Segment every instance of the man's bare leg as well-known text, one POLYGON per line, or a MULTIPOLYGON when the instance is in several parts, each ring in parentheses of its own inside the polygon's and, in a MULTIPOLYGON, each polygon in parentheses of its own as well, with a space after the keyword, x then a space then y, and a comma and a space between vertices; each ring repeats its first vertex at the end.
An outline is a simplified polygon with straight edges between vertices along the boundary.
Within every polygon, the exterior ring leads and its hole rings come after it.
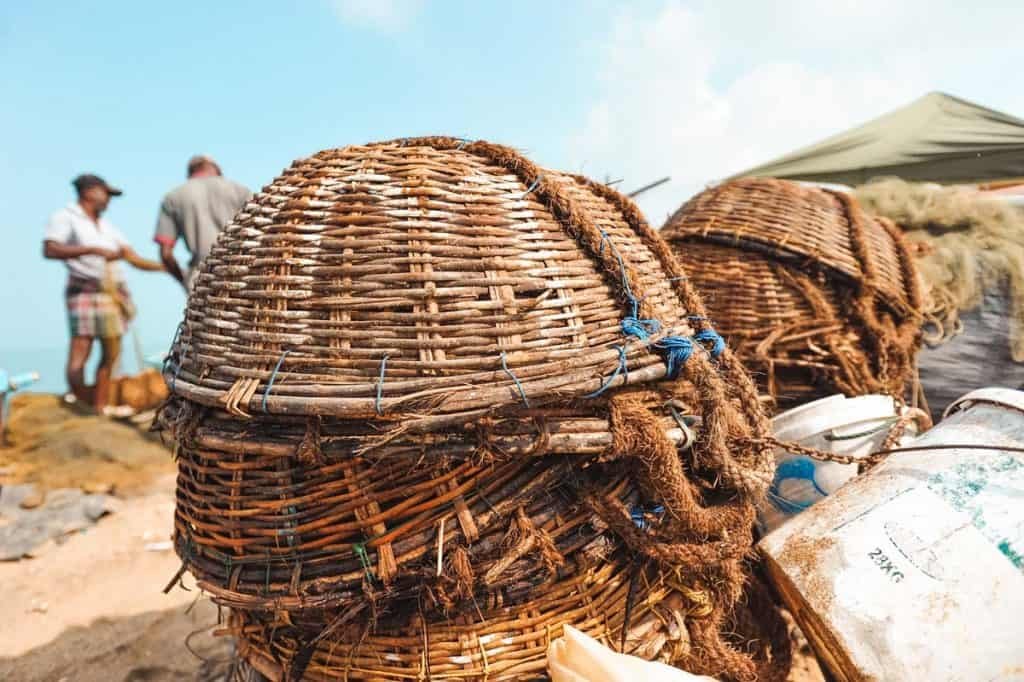
POLYGON ((92 402, 94 397, 93 393, 85 383, 84 376, 84 369, 92 347, 93 337, 87 336, 75 336, 71 339, 66 370, 66 376, 70 391, 79 401, 87 404, 92 402))
POLYGON ((96 372, 96 381, 94 397, 94 405, 98 413, 102 411, 107 405, 110 391, 110 382, 112 371, 119 359, 121 348, 121 337, 104 337, 100 339, 102 353, 99 365, 96 372))

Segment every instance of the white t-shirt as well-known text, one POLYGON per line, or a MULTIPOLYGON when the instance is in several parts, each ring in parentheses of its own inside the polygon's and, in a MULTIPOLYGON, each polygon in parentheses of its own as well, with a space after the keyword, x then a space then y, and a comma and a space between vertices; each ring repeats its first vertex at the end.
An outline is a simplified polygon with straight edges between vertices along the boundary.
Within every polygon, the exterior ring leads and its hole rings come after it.
MULTIPOLYGON (((76 201, 55 212, 50 218, 45 231, 44 240, 50 240, 66 245, 92 247, 114 250, 130 245, 122 234, 108 221, 100 217, 97 224, 88 216, 76 201)), ((87 255, 65 260, 70 275, 78 278, 103 281, 108 263, 104 257, 97 255, 87 255)), ((123 275, 117 262, 110 263, 114 278, 118 281, 123 281, 123 275)))

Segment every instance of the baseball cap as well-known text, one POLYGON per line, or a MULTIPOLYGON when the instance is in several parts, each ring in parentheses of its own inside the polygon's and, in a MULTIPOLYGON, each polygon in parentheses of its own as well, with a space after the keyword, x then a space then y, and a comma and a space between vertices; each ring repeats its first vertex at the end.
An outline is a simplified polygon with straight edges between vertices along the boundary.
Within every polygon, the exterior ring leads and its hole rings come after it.
POLYGON ((92 187, 97 186, 104 187, 111 196, 119 196, 123 194, 122 190, 111 186, 102 178, 94 174, 81 174, 72 181, 73 187, 80 193, 92 187))

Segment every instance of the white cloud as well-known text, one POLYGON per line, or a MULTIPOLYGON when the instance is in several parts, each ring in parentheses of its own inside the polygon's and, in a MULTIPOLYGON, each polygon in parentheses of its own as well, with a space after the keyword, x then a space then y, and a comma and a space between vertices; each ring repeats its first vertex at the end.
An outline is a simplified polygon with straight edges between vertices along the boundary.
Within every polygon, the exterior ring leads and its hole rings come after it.
POLYGON ((425 0, 330 0, 335 13, 343 23, 385 32, 395 32, 407 28, 420 12, 425 0))
POLYGON ((738 3, 702 0, 693 3, 665 2, 655 14, 640 15, 634 8, 612 18, 610 34, 601 40, 595 67, 599 70, 600 89, 581 128, 570 144, 574 165, 597 177, 626 178, 621 187, 628 189, 669 174, 673 182, 640 197, 640 203, 656 226, 688 196, 710 183, 880 115, 942 85, 950 72, 969 74, 962 49, 949 49, 950 40, 970 44, 979 61, 985 45, 1013 45, 1005 24, 1020 24, 1022 11, 984 17, 968 9, 941 11, 923 0, 892 4, 891 0, 823 2, 816 0, 784 0, 778 3, 738 3))

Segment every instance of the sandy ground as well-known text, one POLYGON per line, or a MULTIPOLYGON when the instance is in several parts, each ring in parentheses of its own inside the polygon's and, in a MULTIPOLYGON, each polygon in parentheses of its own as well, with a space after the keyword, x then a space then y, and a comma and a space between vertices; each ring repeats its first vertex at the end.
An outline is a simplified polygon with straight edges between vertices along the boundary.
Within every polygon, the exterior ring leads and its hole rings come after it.
POLYGON ((203 657, 226 656, 227 642, 213 639, 204 629, 216 624, 216 608, 203 599, 191 607, 199 592, 176 589, 165 595, 161 590, 181 565, 172 550, 147 551, 146 545, 168 539, 173 510, 173 477, 159 479, 149 494, 125 500, 119 511, 59 545, 51 546, 35 558, 0 564, 0 600, 8 617, 0 619, 0 680, 97 680, 195 680, 202 662, 185 647, 185 638, 196 630, 189 643, 203 657))
MULTIPOLYGON (((181 566, 172 549, 146 546, 169 541, 173 514, 174 468, 169 451, 138 427, 82 416, 62 406, 54 396, 19 396, 11 422, 11 447, 0 448, 0 483, 33 482, 45 489, 69 486, 112 488, 121 501, 119 510, 59 544, 52 542, 33 558, 0 564, 0 680, 7 682, 185 682, 222 682, 231 653, 229 641, 211 636, 217 622, 217 608, 197 593, 176 588, 166 595, 161 591, 181 566)), ((819 682, 823 679, 812 654, 798 651, 791 682, 819 682)), ((183 583, 192 588, 191 578, 186 576, 183 583)))
POLYGON ((163 446, 157 436, 146 432, 144 424, 140 426, 85 415, 79 410, 63 405, 58 396, 28 393, 17 395, 11 400, 7 447, 0 447, 0 484, 6 482, 33 483, 42 488, 81 487, 89 491, 112 491, 121 496, 131 496, 146 493, 153 481, 172 472, 174 468, 167 448, 163 446))
POLYGON ((179 561, 170 548, 153 551, 153 545, 169 541, 172 523, 175 468, 169 451, 142 426, 91 417, 64 406, 55 395, 24 394, 12 401, 8 446, 0 449, 0 483, 35 483, 42 491, 65 487, 112 491, 121 500, 116 512, 59 544, 51 541, 33 558, 0 564, 0 681, 127 682, 216 679, 216 665, 228 658, 229 643, 208 633, 217 620, 217 609, 207 600, 196 601, 197 592, 176 589, 165 595, 161 590, 179 569, 179 561), (207 665, 188 649, 212 662, 207 665))

